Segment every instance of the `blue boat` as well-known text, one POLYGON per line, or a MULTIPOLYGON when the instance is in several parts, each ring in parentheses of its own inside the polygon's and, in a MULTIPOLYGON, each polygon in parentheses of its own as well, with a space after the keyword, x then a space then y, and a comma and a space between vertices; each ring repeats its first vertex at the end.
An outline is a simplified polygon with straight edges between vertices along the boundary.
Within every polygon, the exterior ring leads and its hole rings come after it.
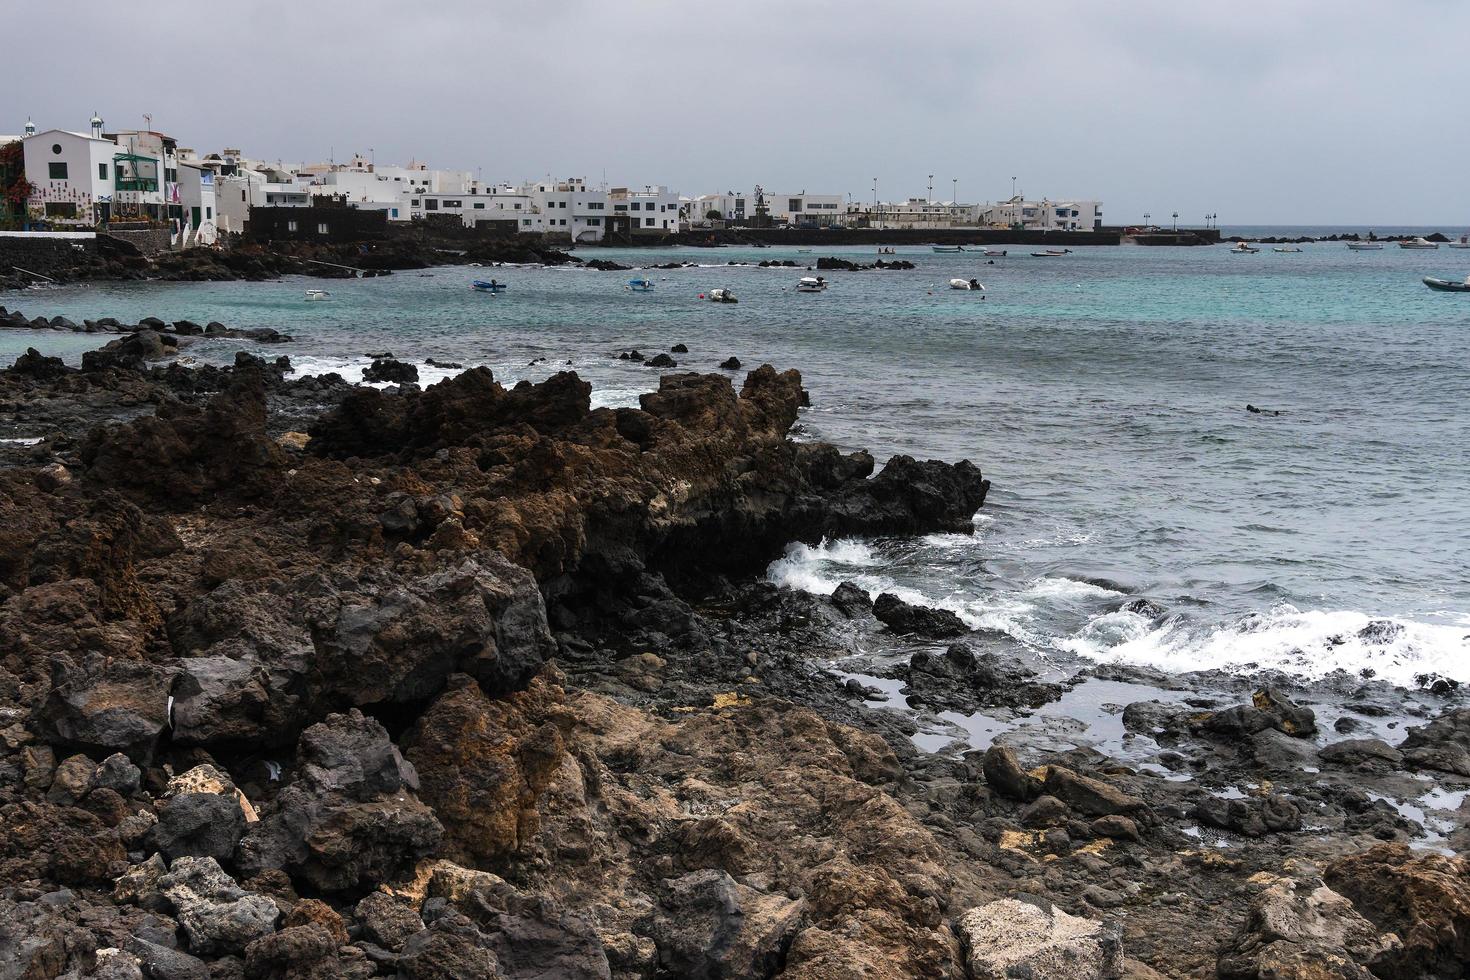
POLYGON ((504 291, 508 288, 507 284, 498 283, 494 280, 489 281, 475 280, 472 283, 473 288, 477 291, 493 293, 498 293, 504 291))
POLYGON ((654 290, 654 282, 645 278, 635 278, 629 280, 625 288, 630 291, 643 292, 648 292, 654 290))

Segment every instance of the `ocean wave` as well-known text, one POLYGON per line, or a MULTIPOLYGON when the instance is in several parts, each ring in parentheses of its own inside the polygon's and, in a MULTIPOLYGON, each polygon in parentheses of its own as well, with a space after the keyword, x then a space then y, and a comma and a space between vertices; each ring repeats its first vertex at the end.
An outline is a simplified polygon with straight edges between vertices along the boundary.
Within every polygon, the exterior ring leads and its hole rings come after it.
POLYGON ((1060 647, 1096 661, 1150 666, 1174 672, 1221 669, 1238 675, 1277 670, 1313 680, 1338 671, 1372 676, 1406 687, 1417 686, 1417 677, 1432 675, 1470 682, 1465 629, 1369 615, 1355 611, 1302 611, 1284 602, 1265 613, 1250 615, 1226 626, 1204 627, 1175 620, 1154 628, 1144 616, 1120 611, 1093 618, 1073 636, 1059 642, 1060 647))

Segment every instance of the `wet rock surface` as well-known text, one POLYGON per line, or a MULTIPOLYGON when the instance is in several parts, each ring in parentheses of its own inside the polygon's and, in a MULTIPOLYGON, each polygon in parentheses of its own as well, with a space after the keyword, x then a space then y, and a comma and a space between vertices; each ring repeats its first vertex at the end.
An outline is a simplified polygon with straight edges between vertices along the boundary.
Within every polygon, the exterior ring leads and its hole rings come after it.
POLYGON ((1470 876, 1465 867, 1470 719, 1455 689, 1406 695, 1360 677, 1314 686, 1022 661, 1008 637, 972 629, 957 616, 843 583, 829 597, 795 593, 759 579, 791 541, 969 531, 989 485, 973 464, 872 457, 788 438, 808 398, 797 372, 665 373, 637 408, 592 409, 589 385, 570 372, 507 389, 481 368, 431 386, 376 389, 292 376, 288 363, 243 356, 227 369, 149 361, 152 338, 134 334, 78 371, 29 353, 0 377, 0 403, 47 435, 0 471, 0 976, 37 976, 974 977, 1454 977, 1470 957, 1470 876))

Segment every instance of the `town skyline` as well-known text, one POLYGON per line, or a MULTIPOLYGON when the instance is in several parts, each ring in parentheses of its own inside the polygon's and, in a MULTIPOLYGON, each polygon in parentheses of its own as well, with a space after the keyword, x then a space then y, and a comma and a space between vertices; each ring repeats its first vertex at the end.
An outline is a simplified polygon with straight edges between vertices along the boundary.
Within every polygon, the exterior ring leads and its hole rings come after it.
MULTIPOLYGON (((1286 9, 1246 0, 1225 11, 1183 10, 1150 1, 1099 10, 1068 0, 1048 5, 919 3, 903 18, 816 1, 793 6, 756 1, 719 15, 701 6, 639 1, 611 9, 583 2, 497 5, 493 17, 458 0, 411 12, 384 2, 322 4, 311 11, 333 43, 310 31, 279 32, 251 17, 230 26, 231 59, 189 41, 186 5, 161 0, 145 32, 119 8, 84 0, 99 35, 145 42, 168 54, 169 78, 199 78, 199 84, 119 87, 105 59, 80 59, 57 74, 40 47, 22 49, 3 133, 18 133, 24 120, 81 131, 94 111, 116 126, 158 128, 204 153, 229 146, 256 157, 294 163, 370 154, 378 160, 472 171, 487 182, 579 176, 596 183, 661 183, 691 195, 754 188, 848 194, 855 204, 871 199, 874 177, 882 200, 925 197, 932 172, 935 199, 949 199, 956 178, 961 201, 1004 201, 1015 183, 1029 196, 1103 198, 1118 223, 1179 213, 1182 225, 1219 213, 1222 225, 1470 222, 1470 203, 1455 195, 1470 136, 1437 123, 1437 99, 1470 83, 1457 42, 1470 28, 1470 11, 1432 0, 1409 0, 1392 8, 1308 0, 1286 9)), ((33 18, 59 29, 70 8, 40 10, 33 18)))

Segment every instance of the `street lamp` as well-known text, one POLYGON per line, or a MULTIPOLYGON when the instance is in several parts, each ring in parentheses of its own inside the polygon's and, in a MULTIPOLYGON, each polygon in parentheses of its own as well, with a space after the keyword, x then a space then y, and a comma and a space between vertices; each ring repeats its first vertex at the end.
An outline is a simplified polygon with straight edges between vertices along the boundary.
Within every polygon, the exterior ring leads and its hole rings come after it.
POLYGON ((1144 224, 1145 228, 1151 227, 1151 215, 1149 212, 1145 212, 1143 216, 1144 220, 1144 224))
POLYGON ((1173 222, 1173 230, 1177 232, 1178 228, 1177 224, 1178 216, 1178 212, 1172 212, 1173 222))
POLYGON ((1012 179, 1013 186, 1012 191, 1012 200, 1014 201, 1016 197, 1016 187, 1017 177, 1013 176, 1012 179))

